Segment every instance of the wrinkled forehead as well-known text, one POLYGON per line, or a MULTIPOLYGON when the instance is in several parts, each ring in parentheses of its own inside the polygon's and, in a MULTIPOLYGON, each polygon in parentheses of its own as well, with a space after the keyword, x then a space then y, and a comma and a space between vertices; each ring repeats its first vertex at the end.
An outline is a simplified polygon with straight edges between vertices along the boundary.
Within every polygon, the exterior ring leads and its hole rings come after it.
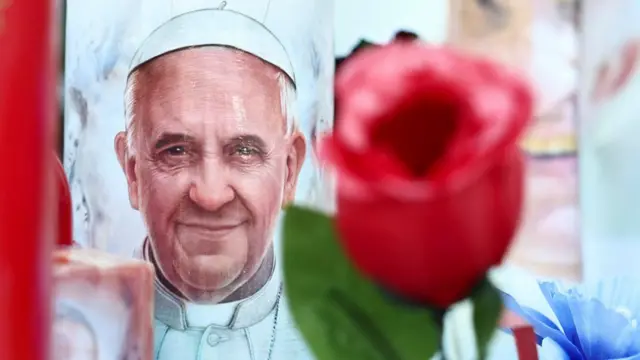
POLYGON ((258 114, 263 121, 273 121, 286 122, 283 86, 288 79, 284 73, 274 66, 248 53, 230 47, 210 46, 176 51, 157 58, 141 66, 130 76, 128 85, 132 91, 129 98, 135 119, 139 117, 153 121, 160 114, 163 118, 168 115, 177 116, 189 109, 191 118, 198 115, 192 113, 200 108, 199 113, 215 111, 217 116, 224 116, 225 112, 243 112, 254 119, 258 114))

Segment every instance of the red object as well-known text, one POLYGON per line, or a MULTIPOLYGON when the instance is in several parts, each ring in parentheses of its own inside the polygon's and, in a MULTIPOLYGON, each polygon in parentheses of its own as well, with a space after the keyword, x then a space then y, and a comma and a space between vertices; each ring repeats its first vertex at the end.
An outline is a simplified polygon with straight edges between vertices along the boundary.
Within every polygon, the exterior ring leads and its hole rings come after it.
POLYGON ((499 326, 503 328, 510 328, 514 337, 516 348, 518 355, 518 360, 538 360, 537 345, 537 339, 533 327, 516 313, 505 309, 501 317, 499 326))
POLYGON ((338 122, 333 134, 322 140, 318 149, 322 158, 338 170, 337 225, 346 252, 363 273, 389 290, 412 300, 443 308, 467 296, 490 267, 500 263, 513 237, 519 221, 523 198, 523 157, 516 142, 532 115, 532 96, 526 81, 506 69, 487 60, 472 58, 449 49, 432 47, 416 42, 401 42, 377 48, 366 49, 346 61, 337 74, 335 92, 340 106, 336 115, 338 122))
POLYGON ((518 352, 518 360, 538 360, 538 357, 536 337, 533 327, 529 326, 521 326, 512 328, 513 335, 515 339, 517 352, 518 352))
POLYGON ((58 221, 57 226, 58 234, 56 242, 58 246, 73 246, 72 229, 72 208, 71 195, 67 178, 62 164, 56 155, 55 157, 55 172, 57 188, 58 211, 57 214, 58 221))
POLYGON ((0 178, 0 332, 0 360, 44 360, 48 358, 50 337, 51 265, 54 238, 52 216, 56 211, 52 203, 51 152, 53 145, 56 110, 55 80, 58 70, 55 53, 54 2, 45 0, 0 0, 0 152, 3 156, 0 178))

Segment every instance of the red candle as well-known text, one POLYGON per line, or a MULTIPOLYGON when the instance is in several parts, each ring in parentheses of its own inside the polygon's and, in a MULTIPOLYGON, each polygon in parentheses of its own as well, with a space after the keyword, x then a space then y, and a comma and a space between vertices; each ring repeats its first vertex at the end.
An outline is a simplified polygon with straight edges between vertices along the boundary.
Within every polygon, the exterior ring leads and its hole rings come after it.
POLYGON ((51 156, 56 115, 56 97, 55 92, 57 35, 55 31, 54 3, 48 0, 0 0, 0 152, 2 156, 0 178, 0 360, 43 360, 48 359, 50 337, 51 261, 54 238, 54 217, 56 213, 53 199, 54 187, 51 156))
POLYGON ((57 192, 58 203, 57 214, 57 233, 56 244, 63 247, 73 245, 72 234, 72 205, 69 184, 62 164, 58 158, 54 154, 55 170, 55 177, 57 192))

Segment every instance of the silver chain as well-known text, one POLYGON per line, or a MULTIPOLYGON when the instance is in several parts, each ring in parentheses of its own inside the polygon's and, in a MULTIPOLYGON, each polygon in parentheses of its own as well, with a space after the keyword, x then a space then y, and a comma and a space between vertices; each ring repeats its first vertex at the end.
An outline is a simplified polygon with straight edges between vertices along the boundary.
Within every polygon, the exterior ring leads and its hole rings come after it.
POLYGON ((275 344, 276 339, 277 327, 279 311, 281 297, 283 289, 283 285, 281 283, 279 289, 276 299, 276 304, 274 314, 274 318, 272 328, 272 332, 271 336, 270 343, 266 360, 271 360, 275 344))

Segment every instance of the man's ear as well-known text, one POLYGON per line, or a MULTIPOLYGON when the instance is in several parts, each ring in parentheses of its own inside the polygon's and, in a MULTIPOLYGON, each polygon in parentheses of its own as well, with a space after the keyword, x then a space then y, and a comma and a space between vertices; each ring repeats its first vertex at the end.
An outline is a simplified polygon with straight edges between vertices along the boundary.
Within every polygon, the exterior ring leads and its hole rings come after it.
POLYGON ((131 207, 136 210, 138 210, 139 203, 138 194, 138 189, 136 169, 136 162, 135 157, 130 155, 127 143, 127 134, 124 132, 119 132, 114 139, 114 146, 118 160, 127 180, 129 198, 131 207))
POLYGON ((304 136, 301 132, 296 131, 291 136, 288 154, 287 155, 285 186, 282 207, 284 207, 294 201, 298 179, 305 158, 306 150, 306 142, 304 136))

